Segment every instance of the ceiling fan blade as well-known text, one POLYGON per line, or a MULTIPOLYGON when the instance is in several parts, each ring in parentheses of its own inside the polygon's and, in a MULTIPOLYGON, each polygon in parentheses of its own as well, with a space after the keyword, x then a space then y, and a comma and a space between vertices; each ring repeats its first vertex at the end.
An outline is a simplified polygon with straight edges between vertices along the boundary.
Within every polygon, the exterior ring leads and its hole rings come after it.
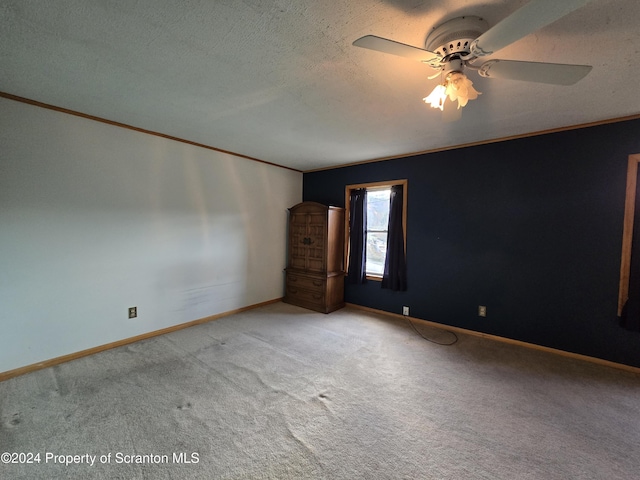
POLYGON ((394 55, 400 56, 425 63, 435 62, 439 62, 442 58, 439 54, 426 50, 373 35, 367 35, 354 41, 352 45, 394 55))
POLYGON ((531 1, 500 22, 480 36, 472 43, 471 52, 477 56, 490 55, 504 47, 547 25, 548 25, 594 0, 531 0, 531 1))
POLYGON ((491 60, 481 65, 478 72, 481 76, 489 78, 516 80, 561 85, 570 85, 574 84, 583 78, 591 71, 592 67, 587 65, 573 65, 518 61, 504 60, 491 60))

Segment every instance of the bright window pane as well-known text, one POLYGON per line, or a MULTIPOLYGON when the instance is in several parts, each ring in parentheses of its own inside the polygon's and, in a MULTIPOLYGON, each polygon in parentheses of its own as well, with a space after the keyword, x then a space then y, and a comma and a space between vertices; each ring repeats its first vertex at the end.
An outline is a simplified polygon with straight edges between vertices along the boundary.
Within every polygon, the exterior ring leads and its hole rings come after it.
POLYGON ((366 273, 369 274, 382 276, 383 274, 386 254, 388 222, 389 214, 390 188, 384 189, 372 189, 367 191, 367 240, 366 263, 366 273))
POLYGON ((387 232, 367 232, 367 239, 366 264, 366 271, 368 274, 383 275, 386 252, 387 232))
POLYGON ((387 231, 388 226, 390 194, 390 189, 386 189, 382 190, 367 190, 367 230, 387 231))

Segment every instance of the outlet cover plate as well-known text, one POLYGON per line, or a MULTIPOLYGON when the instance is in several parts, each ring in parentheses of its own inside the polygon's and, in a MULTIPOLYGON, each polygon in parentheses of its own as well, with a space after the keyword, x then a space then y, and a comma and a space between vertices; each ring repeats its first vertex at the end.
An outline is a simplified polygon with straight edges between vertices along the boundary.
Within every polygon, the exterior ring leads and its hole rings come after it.
POLYGON ((408 316, 409 314, 409 307, 407 306, 403 306, 403 315, 408 316))
POLYGON ((128 311, 128 315, 129 319, 136 318, 137 316, 137 307, 129 307, 128 311))
POLYGON ((482 317, 486 317, 487 313, 486 310, 486 306, 480 305, 478 307, 478 316, 482 317))

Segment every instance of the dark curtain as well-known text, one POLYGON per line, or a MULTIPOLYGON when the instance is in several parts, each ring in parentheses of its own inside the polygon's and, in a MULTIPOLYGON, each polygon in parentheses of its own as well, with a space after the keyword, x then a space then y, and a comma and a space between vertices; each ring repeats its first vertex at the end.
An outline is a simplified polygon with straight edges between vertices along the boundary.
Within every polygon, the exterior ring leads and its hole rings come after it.
POLYGON ((355 189, 350 191, 349 234, 349 247, 348 272, 347 281, 352 284, 361 284, 366 283, 366 273, 365 269, 366 255, 366 235, 367 221, 366 217, 367 199, 367 194, 366 189, 355 189))
POLYGON ((637 184, 635 204, 634 223, 632 237, 628 299, 622 310, 622 314, 620 318, 620 326, 628 330, 636 331, 640 331, 640 217, 640 193, 637 191, 640 190, 640 183, 637 184))
POLYGON ((381 287, 397 291, 407 291, 407 274, 405 253, 404 246, 404 236, 402 220, 403 212, 403 185, 396 185, 391 187, 387 247, 383 277, 381 287))

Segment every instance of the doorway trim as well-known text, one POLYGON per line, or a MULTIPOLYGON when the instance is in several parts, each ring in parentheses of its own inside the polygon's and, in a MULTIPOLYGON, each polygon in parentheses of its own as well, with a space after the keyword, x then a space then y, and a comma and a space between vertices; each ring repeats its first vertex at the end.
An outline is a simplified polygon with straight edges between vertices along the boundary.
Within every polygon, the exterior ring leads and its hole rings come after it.
POLYGON ((640 160, 640 154, 631 154, 628 159, 625 206, 623 226, 622 252, 620 272, 619 297, 618 300, 618 316, 622 316, 622 310, 628 299, 630 271, 631 264, 632 242, 634 222, 636 194, 638 167, 640 160))

